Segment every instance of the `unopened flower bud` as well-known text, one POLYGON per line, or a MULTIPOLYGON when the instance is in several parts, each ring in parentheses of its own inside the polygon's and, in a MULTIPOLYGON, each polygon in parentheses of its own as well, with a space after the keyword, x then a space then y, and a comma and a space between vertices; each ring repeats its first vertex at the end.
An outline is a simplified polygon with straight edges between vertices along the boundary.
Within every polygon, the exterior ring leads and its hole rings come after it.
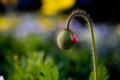
POLYGON ((72 45, 79 42, 77 37, 76 36, 71 30, 65 29, 63 30, 58 34, 57 41, 59 48, 64 49, 62 50, 66 50, 72 47, 72 45))

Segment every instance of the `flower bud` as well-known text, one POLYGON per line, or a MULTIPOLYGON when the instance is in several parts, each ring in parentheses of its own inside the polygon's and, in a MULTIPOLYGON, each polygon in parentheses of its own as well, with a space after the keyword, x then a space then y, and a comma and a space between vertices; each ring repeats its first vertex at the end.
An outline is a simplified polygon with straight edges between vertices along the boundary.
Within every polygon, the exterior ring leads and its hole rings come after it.
POLYGON ((59 47, 60 48, 64 50, 66 50, 72 47, 72 45, 79 42, 77 37, 76 36, 71 30, 65 29, 61 31, 58 35, 57 39, 57 43, 59 47))

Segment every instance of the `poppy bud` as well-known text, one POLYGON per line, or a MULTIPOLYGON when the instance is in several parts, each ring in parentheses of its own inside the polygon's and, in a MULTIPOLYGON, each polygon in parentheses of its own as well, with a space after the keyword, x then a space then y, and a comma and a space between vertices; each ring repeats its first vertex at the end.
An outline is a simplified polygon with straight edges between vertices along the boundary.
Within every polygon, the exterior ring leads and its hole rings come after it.
POLYGON ((65 29, 63 30, 58 34, 57 41, 59 48, 64 49, 62 50, 66 50, 72 47, 72 45, 79 42, 77 37, 76 36, 71 30, 65 29))

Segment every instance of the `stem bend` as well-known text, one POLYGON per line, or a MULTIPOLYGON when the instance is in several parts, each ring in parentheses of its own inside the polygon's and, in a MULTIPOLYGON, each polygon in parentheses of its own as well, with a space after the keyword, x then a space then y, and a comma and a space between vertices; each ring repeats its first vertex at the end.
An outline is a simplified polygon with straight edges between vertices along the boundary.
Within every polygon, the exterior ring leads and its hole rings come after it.
POLYGON ((91 34, 92 45, 93 59, 93 66, 94 70, 95 80, 98 80, 97 68, 96 57, 95 43, 94 38, 94 34, 92 26, 91 21, 89 17, 86 13, 87 12, 85 12, 81 10, 77 10, 77 11, 72 12, 68 19, 67 25, 67 29, 69 29, 69 27, 71 20, 75 17, 83 17, 81 18, 86 19, 84 20, 88 22, 86 23, 88 23, 91 34))

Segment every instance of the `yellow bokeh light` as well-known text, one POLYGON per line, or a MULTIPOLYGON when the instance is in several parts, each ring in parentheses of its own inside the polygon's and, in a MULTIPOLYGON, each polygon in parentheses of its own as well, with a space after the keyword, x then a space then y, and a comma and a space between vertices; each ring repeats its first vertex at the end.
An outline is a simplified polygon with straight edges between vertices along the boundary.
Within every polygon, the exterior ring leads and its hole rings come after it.
POLYGON ((66 10, 70 8, 75 4, 76 0, 42 0, 42 4, 41 13, 45 15, 52 15, 58 13, 59 11, 66 10))
POLYGON ((0 32, 8 31, 9 30, 13 28, 14 26, 15 28, 15 26, 17 22, 18 21, 14 18, 8 17, 0 17, 0 32))

